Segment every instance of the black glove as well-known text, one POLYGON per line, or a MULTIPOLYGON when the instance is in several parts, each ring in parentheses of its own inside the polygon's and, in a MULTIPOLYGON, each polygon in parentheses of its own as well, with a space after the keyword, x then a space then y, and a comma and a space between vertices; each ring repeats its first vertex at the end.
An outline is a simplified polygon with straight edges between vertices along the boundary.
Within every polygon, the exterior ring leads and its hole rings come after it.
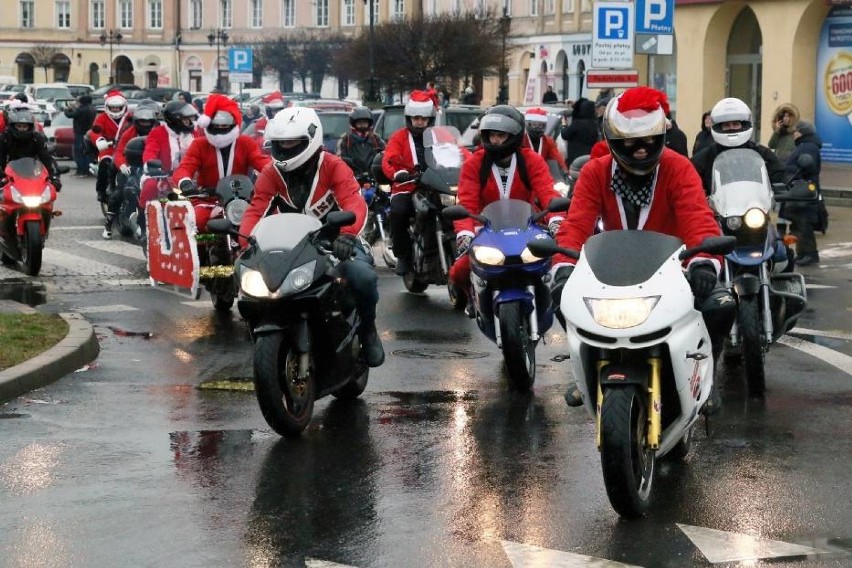
POLYGON ((352 235, 348 234, 340 234, 335 240, 332 246, 332 249, 335 257, 342 261, 350 259, 353 255, 356 242, 356 238, 352 235))
POLYGON ((716 272, 712 265, 704 263, 694 264, 689 268, 689 282, 694 296, 699 300, 703 300, 710 296, 710 295, 718 283, 716 272))
POLYGON ((195 188, 195 183, 190 180, 185 179, 179 182, 179 188, 182 193, 187 193, 193 191, 195 188))
POLYGON ((414 177, 410 173, 404 170, 402 170, 395 173, 393 180, 396 183, 405 183, 410 181, 414 177))
POLYGON ((568 265, 557 268, 550 286, 551 290, 551 304, 553 311, 559 314, 562 293, 565 285, 575 268, 575 265, 568 265))
POLYGON ((61 192, 62 184, 59 177, 58 176, 54 176, 49 178, 50 183, 52 184, 57 192, 61 192))
POLYGON ((459 258, 467 254, 470 248, 473 238, 472 236, 468 235, 458 235, 456 238, 456 258, 459 258))

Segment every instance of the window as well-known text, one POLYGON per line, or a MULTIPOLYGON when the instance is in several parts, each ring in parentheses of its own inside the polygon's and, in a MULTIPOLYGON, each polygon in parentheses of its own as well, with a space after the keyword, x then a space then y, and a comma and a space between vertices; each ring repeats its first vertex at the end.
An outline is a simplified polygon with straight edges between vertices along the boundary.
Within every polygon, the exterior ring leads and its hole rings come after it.
POLYGON ((56 4, 57 26, 58 29, 70 29, 70 0, 57 0, 56 4))
POLYGON ((581 12, 591 12, 591 0, 581 0, 581 12))
POLYGON ((328 16, 329 18, 328 5, 328 0, 316 0, 316 25, 319 27, 326 27, 329 25, 328 16))
POLYGON ((404 20, 405 12, 404 0, 394 0, 393 3, 392 20, 396 21, 404 20))
POLYGON ((575 11, 575 4, 574 0, 563 0, 563 13, 569 14, 573 14, 575 11))
POLYGON ((355 0, 344 0, 342 8, 342 18, 341 18, 343 26, 353 26, 355 23, 355 0))
POLYGON ((231 0, 221 0, 220 27, 227 29, 231 28, 233 24, 233 6, 231 0))
POLYGON ((544 3, 544 12, 546 15, 550 15, 555 14, 555 0, 545 0, 544 3))
POLYGON ((437 10, 436 1, 438 0, 428 0, 427 8, 425 10, 426 15, 428 15, 433 16, 437 14, 437 10))
POLYGON ((533 16, 537 16, 538 14, 538 4, 539 0, 530 0, 530 15, 533 16))
POLYGON ((133 25, 133 0, 119 0, 119 26, 123 29, 132 29, 133 25))
POLYGON ((105 26, 105 4, 104 0, 91 0, 91 27, 94 29, 103 29, 105 26))
POLYGON ((148 0, 148 29, 162 29, 163 25, 163 9, 162 0, 148 0))
POLYGON ((200 29, 202 25, 202 17, 203 13, 202 8, 202 0, 191 0, 189 8, 189 28, 195 30, 200 29))
POLYGON ((22 28, 34 28, 34 0, 21 0, 20 5, 21 10, 20 15, 21 15, 20 24, 22 28))
POLYGON ((251 0, 250 5, 250 26, 253 28, 262 28, 263 24, 263 0, 251 0))
MULTIPOLYGON (((379 21, 379 0, 373 0, 372 4, 373 8, 373 25, 377 24, 379 21)), ((364 7, 364 19, 365 25, 369 26, 370 22, 370 5, 365 2, 364 7)))
POLYGON ((282 9, 282 27, 294 27, 295 23, 295 14, 294 7, 296 0, 283 0, 282 9))

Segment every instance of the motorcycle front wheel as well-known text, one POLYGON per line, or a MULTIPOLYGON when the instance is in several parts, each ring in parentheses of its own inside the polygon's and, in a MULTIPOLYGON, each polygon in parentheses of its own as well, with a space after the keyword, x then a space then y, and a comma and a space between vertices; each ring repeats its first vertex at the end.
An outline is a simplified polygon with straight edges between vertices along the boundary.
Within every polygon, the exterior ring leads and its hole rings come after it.
POLYGON ((124 200, 122 202, 120 210, 117 217, 117 225, 122 236, 127 237, 134 236, 136 229, 136 227, 132 220, 135 216, 137 208, 135 203, 124 200))
POLYGON ((42 256, 44 244, 43 237, 40 231, 40 223, 37 221, 29 221, 25 223, 22 247, 21 245, 22 262, 24 266, 26 274, 32 276, 37 276, 40 270, 42 263, 42 256))
POLYGON ((311 371, 303 380, 298 378, 298 366, 299 354, 293 350, 282 333, 271 334, 258 336, 255 341, 254 364, 253 376, 256 395, 261 411, 267 424, 277 433, 286 437, 297 437, 306 428, 311 419, 315 396, 315 379, 311 371))
POLYGON ((500 324, 503 356, 507 369, 510 382, 515 389, 522 391, 530 390, 534 382, 536 373, 535 343, 530 337, 529 322, 524 312, 523 305, 519 302, 502 303, 499 308, 499 318, 500 324))
POLYGON ((646 395, 641 388, 633 386, 606 389, 601 412, 601 460, 604 483, 610 503, 616 512, 624 518, 636 518, 645 514, 649 507, 655 464, 656 454, 647 444, 647 436, 648 424, 646 395))
POLYGON ((745 371, 749 396, 763 396, 765 392, 765 376, 764 361, 765 355, 762 343, 762 325, 758 297, 740 297, 737 315, 737 326, 739 331, 742 354, 742 361, 745 371))

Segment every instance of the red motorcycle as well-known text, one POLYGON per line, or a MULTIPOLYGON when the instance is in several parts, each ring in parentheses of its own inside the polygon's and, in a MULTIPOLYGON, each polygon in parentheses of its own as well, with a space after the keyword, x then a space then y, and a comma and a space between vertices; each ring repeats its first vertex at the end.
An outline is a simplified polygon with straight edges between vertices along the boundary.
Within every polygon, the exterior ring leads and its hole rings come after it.
MULTIPOLYGON (((48 170, 39 161, 29 157, 14 160, 8 163, 4 171, 5 180, 0 208, 0 250, 3 264, 11 264, 19 261, 23 263, 27 275, 37 276, 41 267, 44 244, 47 239, 52 218, 63 214, 58 210, 54 210, 54 203, 57 197, 56 189, 48 178, 48 170)), ((68 166, 60 166, 59 173, 69 172, 68 166)))

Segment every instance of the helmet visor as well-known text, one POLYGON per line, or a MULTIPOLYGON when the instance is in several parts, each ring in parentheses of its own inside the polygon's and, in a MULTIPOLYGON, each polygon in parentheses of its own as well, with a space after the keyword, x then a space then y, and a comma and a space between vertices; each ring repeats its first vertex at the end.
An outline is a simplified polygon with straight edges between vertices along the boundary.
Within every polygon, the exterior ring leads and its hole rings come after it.
POLYGON ((275 140, 271 141, 271 149, 273 157, 278 161, 286 162, 300 155, 309 147, 310 140, 307 136, 294 139, 289 139, 275 140))
POLYGON ((505 115, 495 113, 493 114, 485 114, 480 121, 479 127, 480 131, 490 130, 494 130, 507 133, 511 135, 518 135, 522 130, 522 126, 517 120, 505 115))

